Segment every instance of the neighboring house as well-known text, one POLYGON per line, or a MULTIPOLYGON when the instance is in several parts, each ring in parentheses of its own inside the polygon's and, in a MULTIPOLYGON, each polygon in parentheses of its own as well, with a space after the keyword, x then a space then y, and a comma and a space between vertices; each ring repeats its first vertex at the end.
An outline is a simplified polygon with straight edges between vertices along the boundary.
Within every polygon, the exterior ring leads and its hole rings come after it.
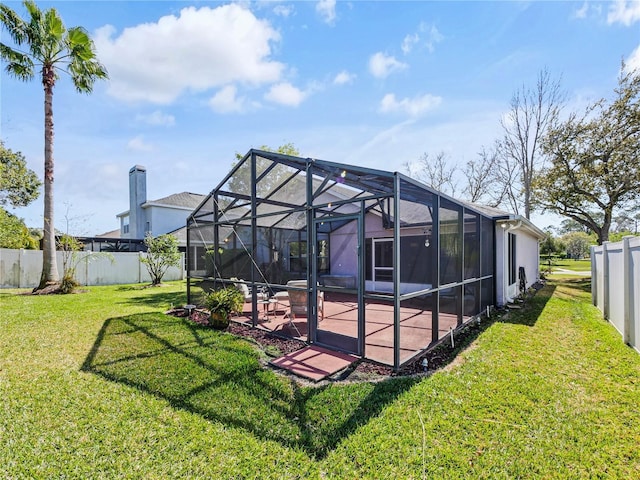
MULTIPOLYGON (((307 312, 312 313, 295 329, 305 331, 305 341, 360 355, 398 368, 492 306, 503 306, 539 279, 539 243, 545 234, 525 218, 498 210, 453 199, 402 174, 252 149, 190 215, 187 226, 189 304, 194 287, 208 288, 211 281, 224 285, 243 280, 255 291, 266 290, 273 294, 287 290, 287 281, 303 278, 309 286, 307 312), (388 337, 376 336, 384 330, 388 337)), ((252 326, 265 325, 261 305, 256 298, 247 314, 252 326)))
POLYGON ((147 251, 143 241, 147 233, 156 236, 169 233, 177 237, 180 251, 186 251, 186 220, 189 215, 204 199, 205 195, 186 192, 178 193, 156 200, 147 201, 146 174, 146 168, 137 164, 129 170, 129 210, 116 215, 120 224, 119 229, 91 237, 78 237, 85 245, 85 249, 95 251, 147 251))
POLYGON ((143 239, 148 234, 157 236, 168 233, 173 233, 185 227, 187 216, 205 199, 204 195, 187 192, 178 193, 156 200, 147 200, 146 175, 146 168, 137 164, 129 170, 129 210, 116 215, 120 223, 120 239, 143 239))

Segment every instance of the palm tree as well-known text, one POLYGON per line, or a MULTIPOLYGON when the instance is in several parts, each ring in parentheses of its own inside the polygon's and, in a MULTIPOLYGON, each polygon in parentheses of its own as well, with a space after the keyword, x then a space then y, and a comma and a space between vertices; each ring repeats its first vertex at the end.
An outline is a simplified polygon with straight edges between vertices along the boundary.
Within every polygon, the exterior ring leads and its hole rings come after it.
POLYGON ((23 81, 30 81, 35 77, 36 68, 40 68, 41 79, 44 90, 44 226, 43 249, 43 269, 38 289, 59 281, 59 276, 56 261, 53 198, 54 165, 53 148, 53 91, 60 70, 69 74, 77 91, 81 93, 91 93, 95 80, 108 78, 106 70, 97 59, 93 42, 84 28, 76 27, 66 29, 57 11, 53 7, 43 12, 32 0, 24 0, 24 5, 30 18, 24 21, 8 6, 0 3, 0 22, 17 48, 0 43, 0 58, 6 62, 6 71, 11 75, 23 81), (20 49, 24 44, 25 50, 20 49))

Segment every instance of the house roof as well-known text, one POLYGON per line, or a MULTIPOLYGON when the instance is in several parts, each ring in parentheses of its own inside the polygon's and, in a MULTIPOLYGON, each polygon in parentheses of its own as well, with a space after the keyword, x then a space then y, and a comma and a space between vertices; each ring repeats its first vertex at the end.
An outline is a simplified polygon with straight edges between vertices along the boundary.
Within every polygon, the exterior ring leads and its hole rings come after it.
POLYGON ((546 238, 547 234, 523 216, 514 214, 511 214, 507 216, 508 217, 496 219, 497 223, 509 230, 518 230, 525 231, 539 240, 542 240, 546 238))
MULTIPOLYGON (((199 206, 206 196, 205 195, 189 192, 182 192, 174 194, 155 200, 147 201, 141 205, 143 208, 147 208, 151 206, 166 207, 192 211, 199 206)), ((121 217, 129 214, 129 210, 128 210, 116 215, 116 217, 121 217)))
POLYGON ((183 208, 193 210, 200 205, 206 196, 206 195, 199 194, 188 192, 181 192, 164 197, 160 199, 145 202, 142 206, 144 208, 150 206, 165 206, 183 208))
POLYGON ((119 228, 115 230, 111 231, 100 234, 95 236, 95 238, 107 238, 112 239, 121 237, 121 233, 119 228))
POLYGON ((183 226, 169 232, 167 232, 167 234, 172 235, 176 237, 180 246, 186 246, 187 240, 187 231, 186 226, 183 226))
POLYGON ((473 208, 487 216, 494 218, 506 217, 513 214, 501 209, 483 204, 475 203, 457 199, 457 201, 473 208))

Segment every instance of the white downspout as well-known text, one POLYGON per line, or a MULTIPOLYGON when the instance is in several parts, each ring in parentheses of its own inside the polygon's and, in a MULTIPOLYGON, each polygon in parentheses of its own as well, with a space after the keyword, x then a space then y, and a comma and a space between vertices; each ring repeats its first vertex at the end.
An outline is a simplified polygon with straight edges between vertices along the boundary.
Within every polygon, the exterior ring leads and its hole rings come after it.
POLYGON ((508 226, 503 228, 503 273, 502 271, 503 279, 502 285, 503 291, 503 299, 505 305, 513 300, 509 295, 509 248, 508 233, 519 229, 522 225, 522 220, 518 220, 516 224, 508 220, 500 224, 502 226, 506 225, 508 226))

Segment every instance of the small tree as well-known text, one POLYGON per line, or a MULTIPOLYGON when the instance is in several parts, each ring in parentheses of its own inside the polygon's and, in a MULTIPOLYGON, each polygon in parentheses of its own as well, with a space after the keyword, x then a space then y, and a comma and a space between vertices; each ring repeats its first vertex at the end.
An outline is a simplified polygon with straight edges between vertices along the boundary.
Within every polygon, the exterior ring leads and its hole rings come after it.
POLYGON ((151 278, 153 286, 160 285, 163 277, 170 266, 179 267, 181 256, 178 247, 177 238, 169 234, 164 234, 154 238, 148 233, 144 240, 144 242, 148 249, 146 256, 141 258, 140 261, 145 264, 151 278))
POLYGON ((23 220, 12 214, 0 207, 0 248, 19 249, 38 249, 38 240, 31 235, 23 220))
POLYGON ((113 255, 107 252, 84 252, 84 255, 80 255, 84 248, 84 244, 77 238, 68 234, 63 234, 57 240, 57 248, 62 252, 63 268, 63 276, 59 288, 59 292, 63 294, 73 293, 80 284, 76 278, 76 271, 80 261, 84 261, 88 264, 92 261, 97 259, 107 257, 113 265, 115 261, 113 255))
POLYGON ((15 152, 5 147, 3 141, 0 139, 0 205, 5 205, 8 203, 15 207, 26 206, 35 200, 39 195, 39 190, 41 183, 35 172, 27 168, 26 159, 20 152, 15 152))
POLYGON ((62 251, 63 263, 63 276, 60 285, 60 292, 64 294, 72 293, 79 284, 75 277, 77 262, 77 252, 82 251, 84 244, 72 236, 64 233, 57 241, 58 250, 62 251))
POLYGON ((540 255, 545 257, 550 271, 553 257, 561 253, 566 252, 566 247, 563 242, 559 239, 555 238, 552 233, 548 228, 547 232, 546 230, 547 236, 544 241, 540 243, 540 255))
POLYGON ((38 249, 38 241, 31 236, 23 220, 5 210, 4 206, 8 204, 14 207, 26 206, 35 200, 39 194, 39 188, 41 184, 35 172, 27 168, 25 157, 19 152, 15 152, 5 147, 3 141, 0 139, 0 248, 19 248, 38 249))
POLYGON ((590 245, 595 244, 595 239, 590 235, 583 232, 572 232, 563 236, 562 239, 566 246, 567 257, 576 260, 584 258, 589 252, 590 245))

